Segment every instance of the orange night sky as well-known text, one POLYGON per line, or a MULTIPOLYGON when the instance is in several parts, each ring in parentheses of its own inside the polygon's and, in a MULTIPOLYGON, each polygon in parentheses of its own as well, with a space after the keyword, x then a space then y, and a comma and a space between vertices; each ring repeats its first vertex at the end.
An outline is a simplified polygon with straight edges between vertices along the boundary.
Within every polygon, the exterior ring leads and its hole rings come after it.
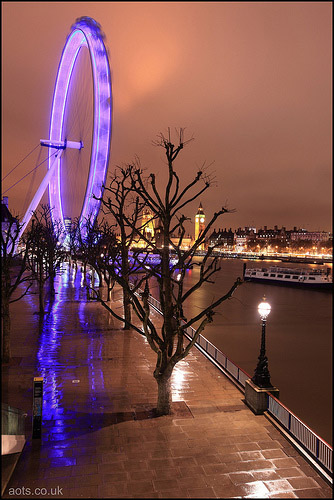
MULTIPOLYGON (((111 63, 113 95, 113 128, 109 171, 123 162, 131 162, 136 154, 147 171, 164 172, 163 151, 153 147, 152 142, 160 131, 165 132, 168 127, 186 127, 186 135, 196 138, 185 149, 176 165, 184 181, 189 181, 204 161, 214 171, 217 183, 200 200, 208 217, 223 205, 237 210, 223 218, 217 227, 272 226, 301 227, 310 230, 332 231, 332 2, 2 2, 2 178, 30 152, 48 133, 50 111, 57 68, 66 37, 77 17, 90 16, 100 23, 105 35, 111 63)), ((35 190, 47 168, 31 181, 29 177, 7 192, 10 211, 22 215, 28 194, 35 190)), ((34 154, 2 182, 2 193, 35 166, 39 153, 34 154)), ((193 217, 199 203, 191 204, 188 215, 193 217)))

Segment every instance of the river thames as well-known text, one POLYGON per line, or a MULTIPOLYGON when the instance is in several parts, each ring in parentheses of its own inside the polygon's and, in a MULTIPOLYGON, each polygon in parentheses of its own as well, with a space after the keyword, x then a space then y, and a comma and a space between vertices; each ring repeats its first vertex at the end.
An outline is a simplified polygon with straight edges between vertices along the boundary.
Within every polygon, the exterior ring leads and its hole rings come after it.
MULTIPOLYGON (((249 375, 253 376, 260 350, 261 332, 261 322, 257 308, 264 294, 271 305, 271 312, 267 320, 266 335, 266 348, 272 384, 279 389, 281 402, 323 439, 332 445, 332 292, 300 289, 293 287, 246 282, 236 289, 232 298, 222 303, 218 308, 212 323, 205 328, 203 335, 249 375)), ((250 261, 235 259, 221 259, 221 269, 214 279, 215 283, 203 285, 194 295, 184 309, 186 317, 195 316, 203 308, 227 292, 230 287, 238 276, 242 277, 244 263, 249 267, 267 267, 272 265, 294 268, 316 268, 321 266, 300 264, 291 264, 274 261, 250 261)), ((185 288, 190 287, 198 278, 199 268, 195 265, 185 278, 185 288)), ((157 290, 151 290, 152 294, 157 297, 157 290)))

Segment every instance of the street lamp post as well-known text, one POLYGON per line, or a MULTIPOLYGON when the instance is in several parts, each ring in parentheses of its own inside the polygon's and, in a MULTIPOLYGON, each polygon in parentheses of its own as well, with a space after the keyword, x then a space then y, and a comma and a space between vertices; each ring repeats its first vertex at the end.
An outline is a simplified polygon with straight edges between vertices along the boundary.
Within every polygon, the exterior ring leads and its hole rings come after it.
POLYGON ((273 387, 270 380, 270 375, 268 367, 268 359, 266 355, 265 343, 266 325, 267 318, 271 310, 271 305, 267 302, 265 297, 263 297, 263 301, 259 304, 258 309, 261 318, 262 324, 261 346, 260 350, 260 354, 258 358, 258 363, 253 376, 251 380, 260 388, 269 388, 273 387))
POLYGON ((265 345, 266 325, 267 318, 271 310, 270 305, 263 296, 263 301, 259 304, 258 309, 261 318, 262 328, 260 354, 258 358, 258 363, 252 378, 245 381, 245 402, 252 410, 256 414, 263 414, 268 408, 268 393, 270 393, 277 398, 279 398, 279 390, 271 384, 265 345))

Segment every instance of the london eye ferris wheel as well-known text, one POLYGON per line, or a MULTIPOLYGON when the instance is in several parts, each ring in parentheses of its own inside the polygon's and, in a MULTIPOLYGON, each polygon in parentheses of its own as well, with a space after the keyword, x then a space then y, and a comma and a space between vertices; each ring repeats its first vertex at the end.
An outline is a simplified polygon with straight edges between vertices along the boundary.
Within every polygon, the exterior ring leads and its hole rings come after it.
POLYGON ((48 170, 30 204, 23 219, 20 235, 23 233, 42 197, 47 187, 53 223, 59 223, 65 237, 68 231, 65 222, 66 218, 78 218, 81 225, 88 219, 93 223, 98 214, 107 173, 110 151, 112 120, 112 101, 111 78, 108 54, 104 42, 104 36, 98 23, 90 17, 83 17, 76 20, 67 38, 61 55, 56 78, 50 117, 49 137, 40 141, 41 145, 49 149, 48 170))

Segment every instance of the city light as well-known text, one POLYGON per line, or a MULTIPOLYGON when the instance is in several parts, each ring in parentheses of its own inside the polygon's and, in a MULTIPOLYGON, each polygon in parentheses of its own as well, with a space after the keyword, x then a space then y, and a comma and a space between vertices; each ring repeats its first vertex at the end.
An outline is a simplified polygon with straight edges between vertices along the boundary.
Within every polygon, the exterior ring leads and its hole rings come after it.
POLYGON ((262 320, 265 321, 270 313, 271 309, 271 307, 269 303, 267 302, 265 297, 263 297, 263 301, 260 303, 258 307, 258 311, 262 320))

